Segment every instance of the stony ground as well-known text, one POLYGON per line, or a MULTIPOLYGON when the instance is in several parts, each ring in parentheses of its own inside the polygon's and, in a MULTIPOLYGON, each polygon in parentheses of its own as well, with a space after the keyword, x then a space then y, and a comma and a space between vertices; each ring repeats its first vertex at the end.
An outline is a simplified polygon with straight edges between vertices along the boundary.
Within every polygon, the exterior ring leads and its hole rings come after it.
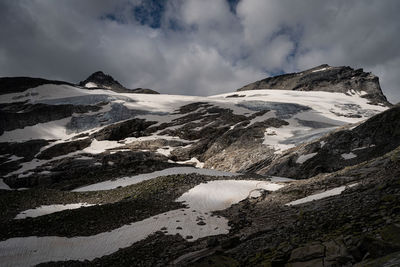
MULTIPOLYGON (((158 232, 141 241, 110 255, 91 261, 80 262, 76 261, 47 263, 42 266, 164 266, 168 265, 189 266, 383 266, 398 266, 400 262, 400 147, 382 157, 330 174, 322 174, 311 179, 294 182, 282 189, 255 199, 247 199, 226 210, 216 213, 228 217, 232 228, 229 234, 200 239, 194 242, 188 242, 179 235, 173 236, 158 232), (284 204, 299 198, 343 185, 357 182, 358 185, 347 189, 340 195, 295 206, 285 206, 284 204)), ((193 174, 170 176, 147 181, 139 184, 106 192, 71 193, 63 191, 38 189, 25 192, 10 192, 1 198, 0 203, 10 205, 9 213, 4 214, 1 232, 1 239, 29 234, 42 235, 89 235, 108 230, 180 206, 172 201, 190 188, 204 181, 217 179, 193 174), (108 204, 59 213, 15 222, 11 218, 23 207, 31 207, 52 202, 55 199, 62 199, 67 203, 82 201, 108 204), (24 199, 38 199, 37 203, 23 205, 24 199), (152 200, 156 198, 158 203, 152 200)))

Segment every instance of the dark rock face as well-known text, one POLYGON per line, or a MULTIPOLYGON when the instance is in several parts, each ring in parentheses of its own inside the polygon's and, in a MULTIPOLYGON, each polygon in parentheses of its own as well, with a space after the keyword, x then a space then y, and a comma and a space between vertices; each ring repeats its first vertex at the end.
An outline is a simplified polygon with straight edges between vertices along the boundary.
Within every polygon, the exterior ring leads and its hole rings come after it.
POLYGON ((10 155, 15 155, 20 157, 24 157, 26 160, 30 160, 39 152, 41 148, 49 144, 49 141, 40 139, 41 140, 31 140, 26 142, 16 143, 12 143, 6 142, 0 143, 0 154, 3 155, 9 154, 10 155))
POLYGON ((131 93, 146 94, 160 94, 160 93, 154 90, 146 88, 137 88, 135 89, 131 89, 130 91, 131 93))
POLYGON ((153 90, 144 88, 128 89, 122 85, 111 76, 106 74, 101 71, 97 71, 89 76, 86 80, 80 82, 79 85, 84 87, 88 83, 92 83, 96 85, 94 88, 105 88, 114 91, 118 93, 131 93, 152 94, 159 94, 159 93, 153 90))
POLYGON ((296 91, 321 91, 332 92, 351 93, 352 91, 360 93, 365 91, 366 95, 361 96, 368 99, 371 103, 389 106, 391 105, 383 94, 380 87, 379 78, 371 73, 367 73, 360 69, 355 70, 349 67, 333 67, 325 64, 302 72, 281 75, 267 78, 247 85, 237 90, 238 91, 265 89, 298 90, 296 91))
POLYGON ((48 80, 40 78, 22 77, 2 77, 4 78, 0 78, 0 95, 4 94, 22 92, 30 88, 33 88, 41 85, 48 84, 63 85, 63 84, 67 85, 71 85, 73 84, 62 81, 48 80))
POLYGON ((0 176, 5 175, 8 173, 18 169, 20 163, 32 160, 39 151, 43 147, 49 144, 49 141, 45 140, 32 140, 24 142, 18 143, 14 143, 4 142, 0 143, 0 176), (19 157, 21 157, 21 159, 13 161, 8 161, 8 157, 13 155, 19 157))
POLYGON ((17 129, 21 129, 27 126, 32 126, 38 124, 61 119, 69 117, 74 113, 85 113, 91 111, 98 111, 102 107, 96 106, 70 105, 72 104, 64 105, 31 104, 15 103, 10 104, 0 104, 0 135, 5 131, 9 131, 17 129))
POLYGON ((97 71, 89 76, 86 80, 80 82, 79 84, 80 86, 84 86, 88 83, 93 83, 97 85, 98 87, 107 88, 111 90, 116 90, 116 91, 120 90, 123 91, 127 89, 123 86, 111 76, 106 74, 101 71, 97 71))
POLYGON ((107 140, 116 141, 121 140, 127 137, 138 137, 145 136, 145 130, 150 126, 156 123, 156 122, 147 121, 143 119, 132 119, 126 121, 110 125, 95 133, 91 137, 95 138, 100 141, 101 140, 107 140))
POLYGON ((38 159, 51 159, 51 158, 67 154, 73 152, 81 150, 87 147, 91 144, 92 140, 88 138, 84 139, 82 139, 74 141, 57 144, 50 147, 45 150, 44 150, 38 155, 37 156, 38 159))

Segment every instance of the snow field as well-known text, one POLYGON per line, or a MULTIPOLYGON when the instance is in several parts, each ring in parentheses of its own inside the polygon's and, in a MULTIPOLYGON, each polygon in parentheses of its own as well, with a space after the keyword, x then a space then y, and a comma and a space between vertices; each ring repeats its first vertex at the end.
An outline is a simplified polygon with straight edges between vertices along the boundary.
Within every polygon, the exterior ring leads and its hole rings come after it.
POLYGON ((283 186, 265 181, 228 180, 218 180, 201 184, 191 189, 175 201, 184 201, 188 208, 174 210, 148 218, 144 220, 132 223, 110 231, 91 236, 82 236, 69 238, 54 236, 38 237, 34 236, 13 238, 0 242, 0 262, 8 264, 3 266, 30 266, 49 261, 84 260, 90 260, 114 253, 121 248, 127 247, 139 241, 160 230, 169 235, 179 234, 191 242, 203 237, 229 233, 228 220, 222 217, 211 215, 212 211, 224 209, 248 197, 253 190, 277 190, 283 186))

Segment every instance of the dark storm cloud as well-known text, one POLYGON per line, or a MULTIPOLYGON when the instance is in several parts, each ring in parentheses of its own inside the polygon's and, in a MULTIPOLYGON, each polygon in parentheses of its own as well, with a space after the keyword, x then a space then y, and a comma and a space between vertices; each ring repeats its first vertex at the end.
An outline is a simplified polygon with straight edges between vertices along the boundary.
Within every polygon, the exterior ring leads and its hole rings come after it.
POLYGON ((361 67, 380 76, 382 88, 392 102, 400 101, 399 83, 400 79, 400 38, 398 34, 400 2, 396 0, 334 1, 307 0, 301 1, 275 0, 173 0, 157 1, 127 0, 115 1, 75 0, 71 1, 31 0, 2 0, 0 4, 0 76, 38 76, 77 82, 97 70, 102 70, 112 75, 128 87, 148 87, 167 93, 205 95, 231 91, 245 84, 275 73, 296 71, 326 63, 333 65, 349 65, 356 68, 361 67))

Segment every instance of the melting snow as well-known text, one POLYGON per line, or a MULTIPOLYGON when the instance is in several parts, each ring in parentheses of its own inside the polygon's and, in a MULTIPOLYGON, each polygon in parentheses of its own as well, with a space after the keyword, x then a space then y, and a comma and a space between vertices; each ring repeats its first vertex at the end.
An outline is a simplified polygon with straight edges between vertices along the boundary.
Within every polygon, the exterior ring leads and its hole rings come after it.
POLYGON ((2 178, 0 178, 0 189, 5 190, 11 190, 11 188, 5 183, 4 182, 2 178))
POLYGON ((159 171, 155 171, 155 172, 128 177, 125 177, 114 180, 110 180, 86 186, 75 189, 72 191, 75 192, 94 191, 109 190, 114 189, 118 187, 125 187, 131 185, 136 184, 143 181, 148 180, 162 176, 181 174, 186 174, 195 173, 203 175, 218 176, 235 176, 239 174, 234 173, 205 169, 199 169, 191 167, 174 167, 159 171))
POLYGON ((320 69, 314 70, 311 72, 315 73, 313 72, 319 72, 324 71, 331 68, 327 67, 325 67, 320 69))
POLYGON ((351 152, 349 153, 345 153, 341 154, 341 157, 346 160, 354 158, 358 157, 357 156, 357 155, 351 152))
POLYGON ((88 88, 96 88, 99 86, 97 84, 92 82, 89 82, 85 84, 85 87, 88 88))
POLYGON ((164 147, 157 149, 157 153, 161 154, 168 157, 169 155, 170 157, 171 152, 174 148, 169 146, 168 147, 164 147))
POLYGON ((119 143, 116 141, 110 141, 106 140, 98 141, 95 139, 94 138, 90 146, 82 150, 84 152, 90 153, 93 154, 98 154, 104 152, 108 149, 109 149, 120 147, 125 145, 120 143, 119 143))
POLYGON ((195 157, 194 157, 189 160, 185 161, 181 161, 175 162, 179 164, 195 163, 196 168, 203 168, 204 164, 204 162, 201 162, 195 157))
MULTIPOLYGON (((290 206, 288 205, 296 205, 305 203, 310 202, 314 200, 317 200, 332 196, 338 195, 342 193, 346 188, 347 186, 341 186, 321 193, 315 194, 290 202, 284 205, 290 206)), ((352 187, 358 184, 356 183, 357 184, 347 185, 349 186, 347 187, 352 187)))
POLYGON ((44 205, 36 208, 23 211, 18 214, 14 219, 24 219, 30 217, 37 217, 57 212, 65 210, 77 209, 82 207, 86 207, 94 205, 95 204, 81 203, 74 203, 76 204, 55 205, 44 205))
POLYGON ((316 155, 318 154, 316 153, 311 153, 309 154, 301 155, 297 158, 296 163, 301 164, 312 158, 316 155))
POLYGON ((255 190, 277 190, 283 186, 262 181, 219 180, 198 185, 182 195, 177 201, 185 201, 189 208, 185 209, 174 210, 148 218, 144 220, 132 223, 110 231, 91 236, 82 236, 69 238, 53 236, 38 237, 34 236, 13 238, 0 242, 0 262, 6 263, 11 266, 29 266, 50 261, 83 260, 90 260, 114 253, 119 249, 130 246, 134 243, 144 239, 157 231, 163 230, 165 234, 172 235, 179 234, 191 242, 203 237, 229 233, 228 219, 219 216, 215 216, 209 213, 216 210, 225 209, 247 197, 255 190), (201 220, 204 223, 198 224, 201 220))

